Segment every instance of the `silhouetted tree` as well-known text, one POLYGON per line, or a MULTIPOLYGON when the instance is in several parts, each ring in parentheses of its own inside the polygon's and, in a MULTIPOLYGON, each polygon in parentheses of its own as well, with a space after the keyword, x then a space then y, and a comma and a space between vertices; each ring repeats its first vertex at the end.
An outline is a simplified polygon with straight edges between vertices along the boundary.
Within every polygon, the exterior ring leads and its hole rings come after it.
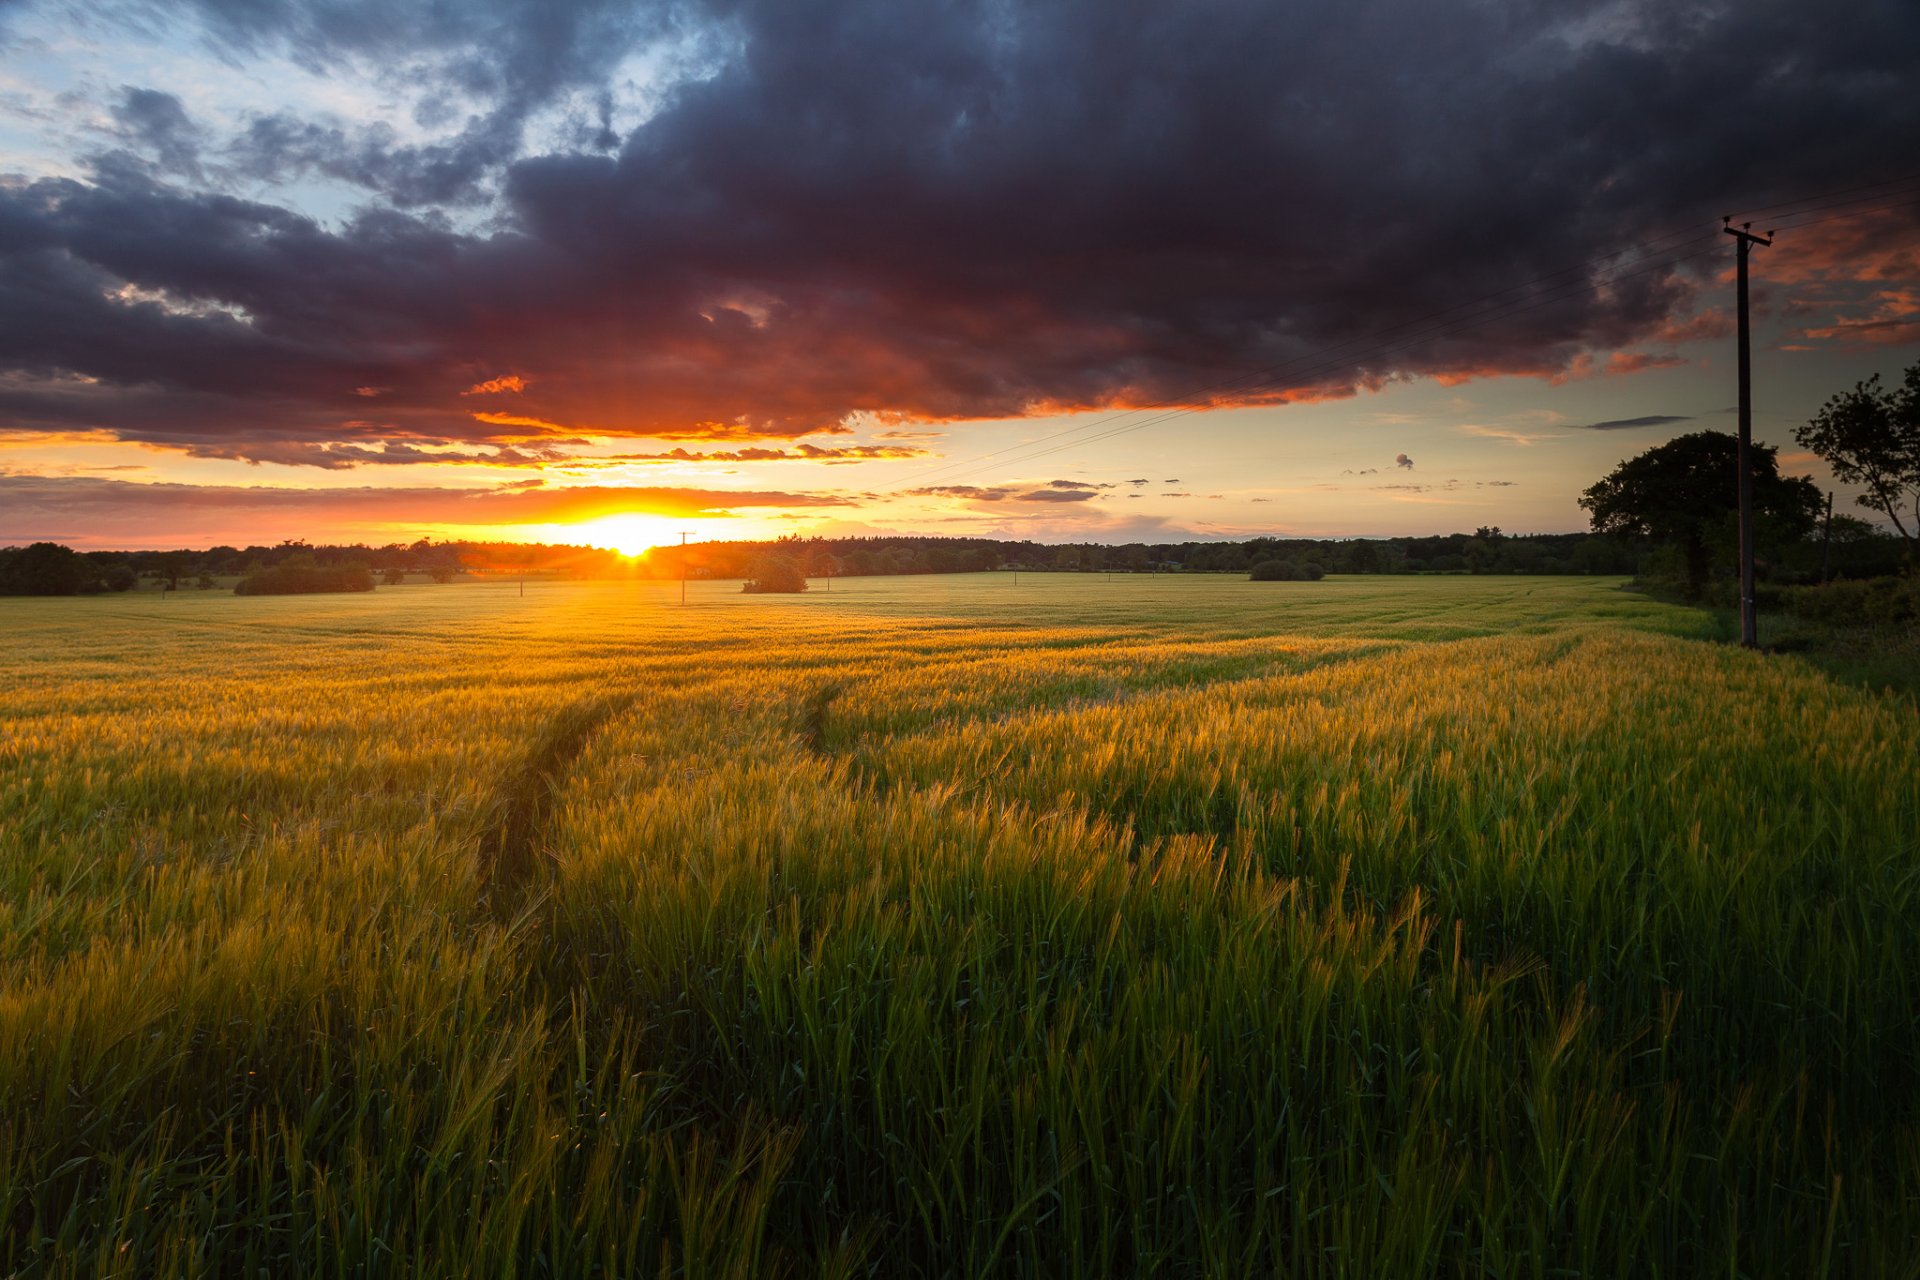
POLYGON ((48 596, 77 594, 91 586, 96 576, 87 560, 71 548, 51 542, 36 542, 26 547, 8 551, 0 562, 0 590, 7 594, 48 596))
POLYGON ((1270 559, 1254 564, 1248 573, 1251 581, 1295 581, 1318 580, 1324 577, 1324 571, 1318 564, 1299 564, 1289 560, 1270 559))
MULTIPOLYGON (((1620 464, 1612 473, 1586 490, 1578 502, 1589 512, 1595 532, 1645 537, 1673 545, 1682 557, 1683 591, 1690 600, 1702 597, 1709 575, 1712 545, 1737 515, 1737 440, 1724 432, 1704 431, 1680 436, 1620 464)), ((1770 541, 1803 536, 1812 529, 1821 504, 1820 492, 1807 478, 1779 476, 1776 448, 1756 444, 1751 451, 1755 508, 1770 541)))
POLYGON ((1920 547, 1920 362, 1907 368, 1900 388, 1883 389, 1877 373, 1848 392, 1831 398, 1811 421, 1795 430, 1796 441, 1825 460, 1841 482, 1862 485, 1867 490, 1856 498, 1858 504, 1884 513, 1908 545, 1910 559, 1920 547))
POLYGON ((742 591, 750 593, 799 593, 808 590, 808 583, 801 565, 789 556, 770 554, 758 558, 751 575, 743 585, 742 591))

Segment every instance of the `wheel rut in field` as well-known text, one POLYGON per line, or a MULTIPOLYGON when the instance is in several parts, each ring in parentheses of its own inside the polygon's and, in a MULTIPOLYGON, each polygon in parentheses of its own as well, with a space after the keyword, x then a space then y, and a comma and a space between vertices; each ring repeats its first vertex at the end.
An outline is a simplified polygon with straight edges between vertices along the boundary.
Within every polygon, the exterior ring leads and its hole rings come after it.
POLYGON ((478 853, 484 896, 492 905, 515 906, 540 866, 557 783, 585 751, 596 731, 635 701, 632 693, 588 698, 564 707, 548 720, 520 766, 503 780, 496 798, 493 820, 481 834, 478 853))

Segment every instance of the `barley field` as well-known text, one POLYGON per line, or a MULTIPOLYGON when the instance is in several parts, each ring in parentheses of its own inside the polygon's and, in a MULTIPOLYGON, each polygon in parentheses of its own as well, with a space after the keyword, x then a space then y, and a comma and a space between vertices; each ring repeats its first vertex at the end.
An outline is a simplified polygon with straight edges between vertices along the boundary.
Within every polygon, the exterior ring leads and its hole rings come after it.
POLYGON ((1705 643, 1709 623, 1592 579, 1376 578, 1257 584, 1222 578, 995 575, 842 580, 802 597, 741 596, 733 585, 603 584, 405 586, 353 597, 0 600, 0 1276, 1916 1276, 1920 1269, 1920 733, 1914 702, 1839 685, 1798 662, 1705 643))

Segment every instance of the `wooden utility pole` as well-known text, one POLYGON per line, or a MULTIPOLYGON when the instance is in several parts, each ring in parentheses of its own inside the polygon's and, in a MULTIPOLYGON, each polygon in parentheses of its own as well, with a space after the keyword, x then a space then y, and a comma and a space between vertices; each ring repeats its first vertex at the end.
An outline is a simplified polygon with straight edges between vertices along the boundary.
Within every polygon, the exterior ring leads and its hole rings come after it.
POLYGON ((1755 515, 1753 507, 1751 455, 1751 379, 1748 262, 1752 245, 1771 246, 1771 235, 1764 237, 1752 233, 1750 221, 1735 229, 1728 218, 1723 218, 1724 231, 1737 239, 1738 442, 1737 453, 1739 529, 1741 645, 1757 649, 1757 613, 1755 597, 1755 515))
POLYGON ((681 554, 679 558, 680 578, 680 604, 684 606, 686 601, 687 561, 685 551, 690 531, 680 531, 681 543, 681 554))
POLYGON ((1830 490, 1826 495, 1826 504, 1824 524, 1821 583, 1829 581, 1830 572, 1833 502, 1833 494, 1830 490))

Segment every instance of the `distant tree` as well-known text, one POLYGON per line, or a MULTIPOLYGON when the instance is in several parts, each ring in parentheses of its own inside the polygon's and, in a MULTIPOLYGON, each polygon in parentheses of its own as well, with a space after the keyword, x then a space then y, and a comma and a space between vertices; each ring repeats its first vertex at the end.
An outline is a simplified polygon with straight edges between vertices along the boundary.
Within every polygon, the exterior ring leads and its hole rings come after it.
POLYGON ((217 582, 210 574, 202 573, 198 575, 196 583, 197 588, 201 590, 208 590, 213 589, 217 586, 217 582))
POLYGON ((1825 460, 1838 480, 1866 488, 1855 500, 1859 505, 1883 512, 1908 545, 1910 558, 1920 549, 1920 365, 1919 361, 1905 370, 1903 384, 1897 389, 1882 389, 1878 373, 1846 393, 1831 398, 1811 421, 1795 430, 1796 441, 1825 460))
POLYGON ((1342 553, 1343 567, 1349 573, 1378 573, 1382 570, 1383 558, 1379 548, 1370 540, 1358 539, 1346 544, 1342 553))
MULTIPOLYGON (((1737 513, 1737 440, 1724 432, 1702 431, 1679 436, 1620 464, 1612 473, 1586 490, 1578 502, 1588 511, 1595 532, 1644 537, 1673 545, 1681 556, 1684 595, 1693 600, 1704 595, 1714 542, 1737 513)), ((1802 537, 1812 529, 1822 503, 1818 489, 1807 478, 1783 478, 1778 474, 1776 448, 1756 444, 1751 451, 1755 509, 1770 541, 1802 537)))
POLYGON ((4 561, 0 561, 0 593, 45 596, 73 595, 89 588, 97 577, 88 561, 79 553, 63 545, 50 542, 38 542, 6 553, 4 561))
POLYGON ((177 590, 181 579, 190 573, 195 560, 193 551, 177 550, 155 554, 150 562, 155 577, 164 584, 164 590, 177 590))
POLYGON ((1324 571, 1318 564, 1300 564, 1291 560, 1269 559, 1254 564, 1248 573, 1251 581, 1297 581, 1318 580, 1324 577, 1324 571))
POLYGON ((391 565, 382 572, 382 581, 384 585, 392 586, 404 584, 406 576, 406 572, 404 568, 397 565, 391 565))
POLYGON ((369 591, 374 588, 372 573, 363 563, 321 565, 310 555, 302 553, 289 556, 277 564, 246 575, 235 587, 235 595, 301 594, 369 591))
POLYGON ((459 573, 457 565, 444 562, 436 562, 429 567, 428 571, 429 575, 434 582, 440 584, 451 583, 459 573))
POLYGON ((808 590, 808 583, 802 566, 794 559, 785 555, 769 554, 761 557, 755 562, 751 575, 742 586, 743 593, 799 593, 808 590))

